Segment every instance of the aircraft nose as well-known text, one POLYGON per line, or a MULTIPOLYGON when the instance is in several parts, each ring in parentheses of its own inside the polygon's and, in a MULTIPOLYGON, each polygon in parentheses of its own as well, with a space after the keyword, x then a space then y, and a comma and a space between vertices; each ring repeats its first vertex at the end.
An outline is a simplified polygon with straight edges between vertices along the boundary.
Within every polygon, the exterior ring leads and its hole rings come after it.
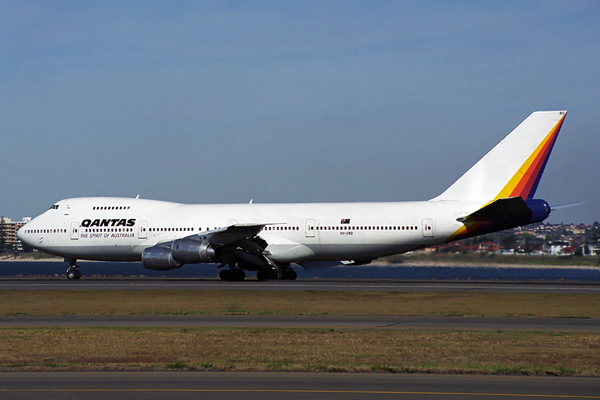
POLYGON ((28 224, 24 224, 17 232, 17 236, 21 242, 26 243, 27 243, 27 235, 25 235, 25 228, 27 225, 28 224))
POLYGON ((29 227, 32 226, 28 223, 22 227, 18 230, 16 236, 17 234, 18 239, 20 239, 22 243, 31 246, 32 240, 33 239, 30 234, 26 234, 26 231, 31 228, 29 227))
POLYGON ((24 241, 25 237, 24 236, 25 229, 24 231, 25 226, 22 226, 17 232, 17 237, 22 241, 24 241))

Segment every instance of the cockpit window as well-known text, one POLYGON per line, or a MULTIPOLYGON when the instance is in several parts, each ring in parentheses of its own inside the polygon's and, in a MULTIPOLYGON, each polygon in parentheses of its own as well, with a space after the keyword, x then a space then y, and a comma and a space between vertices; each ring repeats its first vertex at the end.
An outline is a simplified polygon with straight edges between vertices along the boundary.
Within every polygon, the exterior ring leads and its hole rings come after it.
POLYGON ((52 209, 56 209, 56 211, 59 207, 59 205, 55 205, 57 204, 53 205, 53 206, 49 208, 52 209))

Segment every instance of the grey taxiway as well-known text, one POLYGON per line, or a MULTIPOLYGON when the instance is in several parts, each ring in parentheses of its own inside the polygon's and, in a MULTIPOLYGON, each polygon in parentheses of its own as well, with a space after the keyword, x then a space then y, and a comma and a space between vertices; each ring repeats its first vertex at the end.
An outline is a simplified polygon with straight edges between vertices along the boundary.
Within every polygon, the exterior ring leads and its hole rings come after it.
POLYGON ((547 282, 541 281, 529 282, 499 281, 437 281, 433 280, 421 281, 391 280, 327 280, 307 279, 292 281, 266 281, 248 280, 240 282, 227 282, 214 279, 190 278, 173 279, 143 278, 107 278, 85 277, 80 280, 69 281, 64 278, 6 278, 0 279, 0 290, 158 290, 254 290, 263 291, 274 290, 297 291, 453 291, 521 292, 570 293, 600 293, 600 282, 547 282))
POLYGON ((446 399, 600 399, 600 382, 597 378, 555 377, 412 374, 301 373, 271 372, 266 373, 198 372, 164 372, 72 372, 50 373, 46 372, 0 373, 0 398, 8 400, 17 399, 109 399, 113 400, 158 399, 217 399, 221 400, 240 399, 248 400, 279 399, 446 399))

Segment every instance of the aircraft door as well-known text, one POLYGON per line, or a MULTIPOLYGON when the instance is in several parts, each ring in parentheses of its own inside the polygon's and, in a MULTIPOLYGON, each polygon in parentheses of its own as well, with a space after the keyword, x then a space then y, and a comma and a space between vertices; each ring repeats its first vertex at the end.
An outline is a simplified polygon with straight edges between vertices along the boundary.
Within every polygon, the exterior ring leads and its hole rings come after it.
POLYGON ((433 220, 429 218, 427 218, 422 220, 423 237, 434 237, 434 227, 433 220))
POLYGON ((147 228, 148 222, 146 221, 142 221, 139 223, 138 232, 138 238, 141 239, 147 239, 147 228))
POLYGON ((72 222, 71 225, 70 236, 71 240, 78 240, 79 236, 79 232, 80 226, 79 222, 72 222))
POLYGON ((313 219, 310 219, 306 220, 306 237, 315 237, 315 220, 313 219))

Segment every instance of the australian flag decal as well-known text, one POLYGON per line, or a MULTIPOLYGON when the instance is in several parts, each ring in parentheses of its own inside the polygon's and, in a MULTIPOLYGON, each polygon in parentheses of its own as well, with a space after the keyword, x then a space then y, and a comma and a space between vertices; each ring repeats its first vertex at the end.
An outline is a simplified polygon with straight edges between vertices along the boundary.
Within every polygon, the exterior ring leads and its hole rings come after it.
POLYGON ((344 224, 350 224, 350 219, 341 219, 341 222, 339 223, 344 224))

